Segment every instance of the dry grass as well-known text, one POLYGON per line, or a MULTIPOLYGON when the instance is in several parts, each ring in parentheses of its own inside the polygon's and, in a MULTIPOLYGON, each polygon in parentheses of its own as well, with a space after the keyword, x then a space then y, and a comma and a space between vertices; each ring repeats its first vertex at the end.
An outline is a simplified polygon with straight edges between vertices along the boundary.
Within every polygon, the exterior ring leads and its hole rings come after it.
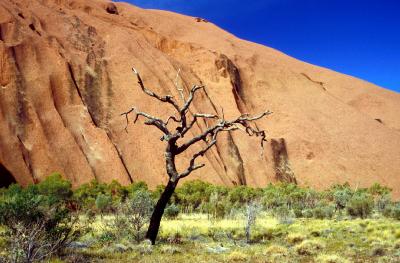
MULTIPOLYGON (((158 244, 154 247, 144 243, 138 245, 127 240, 117 241, 127 247, 126 251, 118 251, 114 249, 116 241, 105 243, 96 242, 105 229, 103 219, 97 218, 94 224, 94 233, 89 237, 85 237, 85 241, 92 239, 94 243, 90 248, 74 252, 84 256, 86 261, 102 259, 99 262, 244 262, 320 262, 324 263, 369 262, 400 262, 400 240, 399 235, 400 221, 382 218, 378 219, 330 220, 304 219, 297 219, 291 225, 279 224, 277 220, 267 215, 263 215, 259 217, 252 233, 253 244, 245 244, 244 230, 245 222, 244 218, 215 220, 210 220, 205 214, 194 214, 190 215, 180 215, 176 220, 163 220, 158 244)), ((113 219, 106 216, 105 220, 113 219)))

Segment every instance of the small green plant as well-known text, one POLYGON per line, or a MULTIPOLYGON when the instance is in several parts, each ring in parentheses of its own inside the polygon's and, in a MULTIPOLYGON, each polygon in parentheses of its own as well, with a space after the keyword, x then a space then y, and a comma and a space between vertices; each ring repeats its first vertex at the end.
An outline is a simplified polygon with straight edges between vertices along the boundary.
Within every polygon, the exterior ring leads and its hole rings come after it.
POLYGON ((129 238, 127 239, 132 239, 138 242, 142 241, 144 238, 144 226, 147 224, 153 209, 153 199, 151 198, 151 194, 147 191, 137 191, 133 197, 128 199, 117 208, 117 212, 115 214, 115 218, 109 223, 109 227, 114 231, 115 235, 118 239, 129 238))
POLYGON ((374 205, 374 201, 371 195, 370 194, 361 192, 362 193, 356 193, 349 201, 346 208, 349 215, 353 217, 357 217, 366 218, 372 213, 374 205))
POLYGON ((281 206, 276 208, 273 210, 273 214, 278 220, 281 224, 289 224, 293 223, 294 219, 294 214, 291 209, 288 206, 284 205, 286 206, 281 206))
POLYGON ((76 224, 77 218, 73 216, 66 207, 65 199, 69 198, 72 192, 69 183, 61 179, 60 175, 54 175, 37 185, 31 185, 24 189, 16 185, 12 185, 4 192, 0 199, 0 225, 5 226, 5 231, 0 234, 8 241, 6 248, 6 258, 3 258, 4 261, 19 262, 31 262, 42 261, 60 252, 67 247, 69 243, 77 239, 80 234, 80 230, 76 224))
POLYGON ((400 220, 400 203, 396 203, 398 204, 391 204, 385 207, 382 212, 384 216, 393 218, 399 220, 400 220))
POLYGON ((337 209, 340 210, 344 209, 345 208, 352 197, 353 196, 353 192, 348 185, 343 185, 345 186, 337 186, 333 188, 333 198, 337 209))
POLYGON ((322 203, 318 205, 313 209, 312 210, 312 214, 314 218, 321 219, 329 219, 333 217, 335 211, 335 207, 334 207, 331 205, 322 203))
POLYGON ((168 219, 173 219, 177 218, 180 212, 180 208, 176 205, 174 204, 170 204, 172 205, 167 206, 164 211, 164 216, 168 219))
POLYGON ((96 198, 95 203, 96 209, 102 214, 110 209, 110 208, 112 204, 112 197, 108 195, 103 194, 99 194, 96 198))

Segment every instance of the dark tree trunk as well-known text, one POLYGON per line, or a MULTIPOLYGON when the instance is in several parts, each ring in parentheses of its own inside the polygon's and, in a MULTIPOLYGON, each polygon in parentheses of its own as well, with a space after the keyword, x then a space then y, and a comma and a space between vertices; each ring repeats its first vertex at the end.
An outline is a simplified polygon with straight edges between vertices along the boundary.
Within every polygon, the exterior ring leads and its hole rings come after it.
POLYGON ((146 238, 150 240, 153 245, 154 245, 157 237, 162 217, 167 204, 171 197, 174 192, 178 182, 178 179, 176 182, 168 181, 168 183, 165 189, 157 203, 154 209, 153 213, 151 217, 150 222, 146 236, 146 238))

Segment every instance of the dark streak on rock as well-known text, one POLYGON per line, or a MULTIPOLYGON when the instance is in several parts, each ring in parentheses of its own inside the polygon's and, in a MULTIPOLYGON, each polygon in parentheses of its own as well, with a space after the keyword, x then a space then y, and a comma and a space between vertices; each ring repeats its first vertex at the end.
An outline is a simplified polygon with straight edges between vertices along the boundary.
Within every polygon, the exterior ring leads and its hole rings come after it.
POLYGON ((26 82, 21 73, 20 66, 18 63, 17 55, 17 51, 16 50, 17 46, 15 46, 10 48, 11 53, 11 57, 14 63, 15 70, 16 74, 16 90, 17 106, 16 104, 17 110, 17 115, 19 128, 22 133, 21 135, 24 136, 25 134, 25 124, 30 122, 31 121, 29 117, 28 110, 28 106, 25 98, 26 86, 26 82))
POLYGON ((302 75, 308 79, 308 80, 321 86, 321 87, 324 91, 328 91, 327 90, 324 85, 325 84, 324 82, 316 81, 310 78, 307 74, 303 73, 300 74, 302 75))
POLYGON ((4 41, 2 30, 2 24, 0 24, 0 41, 4 41))
POLYGON ((107 131, 106 133, 110 141, 114 147, 123 166, 128 176, 128 178, 130 181, 130 183, 132 183, 134 182, 133 177, 129 171, 125 161, 122 154, 119 149, 117 145, 115 144, 113 138, 112 140, 112 136, 111 132, 107 131))
POLYGON ((272 139, 271 140, 271 144, 273 155, 274 164, 275 168, 275 172, 276 180, 284 182, 297 184, 297 181, 293 172, 290 167, 286 144, 285 139, 283 138, 278 139, 280 140, 272 139))
POLYGON ((34 172, 31 161, 29 151, 25 146, 20 137, 20 136, 17 135, 17 137, 20 143, 20 148, 24 162, 29 171, 29 172, 32 177, 32 179, 35 184, 39 182, 38 181, 34 174, 34 172))
POLYGON ((230 132, 228 132, 228 141, 230 153, 233 158, 237 161, 239 165, 236 170, 237 178, 238 176, 238 181, 239 185, 245 185, 247 184, 246 179, 244 165, 243 160, 241 156, 240 152, 237 146, 234 142, 233 138, 230 132))
POLYGON ((221 73, 224 78, 229 77, 232 87, 232 92, 234 96, 236 102, 237 108, 238 108, 240 112, 244 112, 245 97, 244 93, 242 80, 240 74, 240 72, 236 65, 227 56, 223 54, 220 54, 218 58, 216 59, 215 64, 218 70, 222 69, 222 73, 221 73))

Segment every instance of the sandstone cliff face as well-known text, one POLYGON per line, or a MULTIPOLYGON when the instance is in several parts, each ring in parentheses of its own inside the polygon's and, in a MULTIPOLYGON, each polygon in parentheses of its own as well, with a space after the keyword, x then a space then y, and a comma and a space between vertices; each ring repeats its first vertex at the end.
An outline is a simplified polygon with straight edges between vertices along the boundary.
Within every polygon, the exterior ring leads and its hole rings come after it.
MULTIPOLYGON (((41 180, 54 171, 58 171, 77 185, 96 179, 106 182, 117 180, 125 184, 142 179, 152 186, 165 182, 163 147, 158 130, 140 124, 130 125, 125 133, 125 119, 119 115, 134 105, 145 111, 164 117, 173 111, 142 94, 131 71, 132 65, 140 71, 146 85, 159 93, 170 94, 179 97, 174 85, 178 69, 182 70, 179 81, 186 91, 194 84, 206 84, 206 90, 194 103, 193 111, 212 113, 224 109, 225 116, 232 117, 246 112, 255 113, 270 109, 275 114, 257 123, 259 127, 268 131, 271 142, 260 155, 259 141, 237 132, 223 135, 217 146, 205 156, 206 167, 193 174, 192 178, 228 185, 243 184, 262 186, 283 178, 314 187, 323 188, 335 183, 349 182, 354 186, 367 186, 376 182, 393 187, 396 198, 400 196, 400 95, 363 81, 293 59, 273 49, 238 39, 204 20, 162 11, 143 10, 124 3, 112 3, 99 0, 0 0, 0 156, 2 183, 9 182, 10 176, 23 185, 41 180)), ((196 130, 205 129, 205 123, 198 123, 196 130)), ((181 165, 188 161, 189 152, 182 161, 181 165)))

